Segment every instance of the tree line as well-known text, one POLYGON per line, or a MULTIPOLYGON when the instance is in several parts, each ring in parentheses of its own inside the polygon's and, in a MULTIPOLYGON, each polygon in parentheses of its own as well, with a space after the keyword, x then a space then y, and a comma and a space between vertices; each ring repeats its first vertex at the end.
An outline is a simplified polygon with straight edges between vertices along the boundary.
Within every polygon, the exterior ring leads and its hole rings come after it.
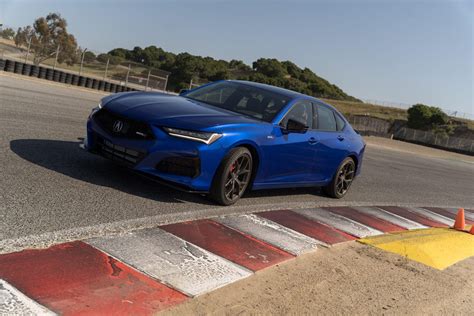
POLYGON ((166 51, 159 47, 151 46, 144 48, 136 47, 132 49, 118 48, 113 49, 106 54, 101 54, 97 56, 93 53, 80 48, 74 36, 67 31, 67 21, 58 13, 51 13, 44 17, 37 18, 32 25, 21 27, 15 32, 10 29, 4 31, 4 37, 14 38, 16 46, 30 47, 36 65, 50 58, 58 56, 58 62, 70 65, 80 62, 82 54, 86 62, 106 62, 107 60, 114 65, 122 64, 126 65, 129 60, 146 66, 171 72, 168 83, 169 88, 176 91, 188 87, 191 80, 199 78, 203 81, 214 81, 224 79, 234 79, 255 81, 282 87, 317 97, 360 102, 361 101, 345 93, 342 89, 319 76, 308 68, 301 68, 291 61, 280 61, 274 58, 261 58, 253 62, 251 66, 240 60, 217 60, 211 57, 196 56, 185 52, 177 54, 166 51))
POLYGON ((342 89, 319 76, 308 68, 301 68, 291 61, 280 61, 274 58, 261 58, 253 62, 251 67, 240 60, 217 60, 211 57, 205 57, 182 53, 176 54, 166 51, 159 47, 149 46, 145 48, 135 47, 131 50, 120 48, 111 50, 108 55, 123 61, 129 60, 143 64, 147 66, 161 69, 172 73, 169 79, 169 84, 172 89, 177 90, 188 87, 190 81, 197 78, 207 81, 214 81, 224 79, 230 79, 247 80, 274 85, 317 97, 360 102, 361 101, 345 93, 342 89))

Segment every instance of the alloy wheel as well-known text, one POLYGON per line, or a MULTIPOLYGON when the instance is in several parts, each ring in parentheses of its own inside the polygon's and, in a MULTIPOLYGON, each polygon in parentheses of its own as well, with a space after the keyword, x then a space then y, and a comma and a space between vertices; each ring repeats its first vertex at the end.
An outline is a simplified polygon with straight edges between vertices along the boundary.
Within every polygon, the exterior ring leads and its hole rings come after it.
POLYGON ((230 166, 229 171, 226 178, 224 188, 225 196, 231 201, 237 200, 244 192, 249 182, 251 173, 251 158, 247 154, 243 154, 236 159, 234 161, 230 166))
POLYGON ((343 196, 348 190, 354 178, 355 174, 355 167, 354 162, 350 161, 343 166, 339 172, 336 179, 336 191, 338 195, 343 196))

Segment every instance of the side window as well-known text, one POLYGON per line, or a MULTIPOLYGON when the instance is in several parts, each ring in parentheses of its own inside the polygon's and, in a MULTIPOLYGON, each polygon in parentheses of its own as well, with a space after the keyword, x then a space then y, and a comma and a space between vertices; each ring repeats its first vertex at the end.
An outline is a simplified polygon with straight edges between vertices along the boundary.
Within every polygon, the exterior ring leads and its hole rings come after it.
POLYGON ((279 125, 286 126, 289 119, 292 119, 306 125, 310 129, 312 128, 313 114, 312 104, 308 101, 304 101, 298 103, 293 106, 285 116, 279 125))
POLYGON ((324 106, 318 106, 318 130, 331 131, 337 131, 337 125, 334 113, 332 110, 324 106))
POLYGON ((337 130, 340 131, 344 128, 346 123, 345 122, 337 113, 334 113, 335 119, 336 117, 337 130))

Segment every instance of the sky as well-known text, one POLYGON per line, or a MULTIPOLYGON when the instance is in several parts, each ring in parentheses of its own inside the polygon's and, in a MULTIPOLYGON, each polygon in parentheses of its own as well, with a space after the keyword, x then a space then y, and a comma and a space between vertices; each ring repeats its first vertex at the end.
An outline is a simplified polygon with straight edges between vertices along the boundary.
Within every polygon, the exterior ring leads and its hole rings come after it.
POLYGON ((291 60, 301 67, 307 67, 357 98, 407 104, 422 103, 467 113, 474 114, 474 76, 473 72, 474 54, 474 0, 316 0, 312 1, 296 0, 232 0, 127 0, 0 0, 0 23, 16 28, 31 24, 38 16, 45 16, 50 12, 59 12, 68 22, 68 31, 75 35, 80 46, 96 52, 106 52, 117 47, 129 48, 155 45, 173 53, 185 52, 227 60, 238 59, 250 64, 261 57, 291 60))

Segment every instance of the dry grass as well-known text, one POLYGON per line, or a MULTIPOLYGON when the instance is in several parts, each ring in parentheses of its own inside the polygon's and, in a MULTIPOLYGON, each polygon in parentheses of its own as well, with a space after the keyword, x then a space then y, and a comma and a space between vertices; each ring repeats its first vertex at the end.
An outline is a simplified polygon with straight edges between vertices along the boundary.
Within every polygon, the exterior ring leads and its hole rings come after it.
POLYGON ((407 111, 404 109, 395 108, 376 105, 365 103, 346 101, 335 100, 321 99, 325 102, 329 103, 335 107, 345 115, 366 115, 379 118, 390 120, 400 119, 405 120, 407 119, 407 111))

